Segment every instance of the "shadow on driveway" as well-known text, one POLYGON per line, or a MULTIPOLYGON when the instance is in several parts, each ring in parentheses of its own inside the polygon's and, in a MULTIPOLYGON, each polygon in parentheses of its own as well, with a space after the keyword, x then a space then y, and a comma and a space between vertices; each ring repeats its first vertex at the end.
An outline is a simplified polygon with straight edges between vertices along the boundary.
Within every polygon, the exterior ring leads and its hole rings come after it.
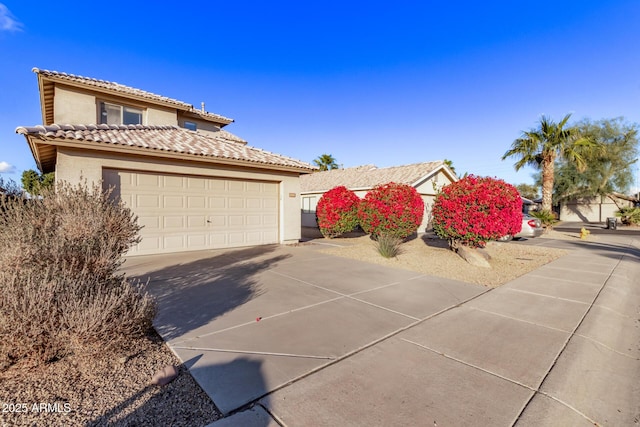
POLYGON ((180 337, 204 325, 261 294, 262 290, 256 276, 280 261, 287 259, 290 255, 272 254, 278 246, 270 245, 223 252, 209 257, 186 263, 166 266, 150 272, 130 277, 144 283, 148 281, 147 289, 157 300, 159 310, 154 323, 159 334, 167 341, 180 337))

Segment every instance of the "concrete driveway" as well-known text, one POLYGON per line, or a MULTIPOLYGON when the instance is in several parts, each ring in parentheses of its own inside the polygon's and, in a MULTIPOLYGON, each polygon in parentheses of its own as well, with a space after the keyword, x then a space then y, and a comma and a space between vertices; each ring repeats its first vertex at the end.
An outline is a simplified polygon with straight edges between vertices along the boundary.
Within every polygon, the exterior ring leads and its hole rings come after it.
POLYGON ((347 425, 382 426, 408 425, 443 426, 545 426, 634 425, 640 423, 640 283, 639 244, 635 237, 599 236, 599 242, 589 243, 535 239, 522 243, 571 248, 566 256, 492 291, 477 285, 321 254, 322 245, 268 246, 234 250, 130 258, 126 264, 126 274, 150 279, 150 291, 158 298, 159 312, 154 325, 226 417, 212 426, 326 426, 347 425))

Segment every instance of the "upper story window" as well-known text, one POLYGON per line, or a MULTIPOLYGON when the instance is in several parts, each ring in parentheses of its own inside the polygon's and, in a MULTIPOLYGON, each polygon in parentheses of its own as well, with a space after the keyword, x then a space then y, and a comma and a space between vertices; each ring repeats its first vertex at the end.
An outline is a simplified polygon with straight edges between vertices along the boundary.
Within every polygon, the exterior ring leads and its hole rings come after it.
POLYGON ((197 129, 197 123, 189 121, 185 121, 184 124, 184 128, 194 131, 198 130, 197 129))
POLYGON ((125 125, 134 124, 142 124, 142 119, 143 111, 139 109, 106 102, 99 102, 100 114, 99 119, 101 124, 119 125, 123 124, 125 125))

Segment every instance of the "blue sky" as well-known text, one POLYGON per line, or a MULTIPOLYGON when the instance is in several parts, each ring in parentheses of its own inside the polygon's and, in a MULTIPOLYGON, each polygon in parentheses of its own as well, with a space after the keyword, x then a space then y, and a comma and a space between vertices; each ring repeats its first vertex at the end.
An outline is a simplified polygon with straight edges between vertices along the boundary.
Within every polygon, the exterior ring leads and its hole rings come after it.
POLYGON ((236 119, 226 129, 248 140, 250 145, 310 162, 324 152, 333 155, 344 168, 372 163, 382 167, 442 159, 451 159, 457 171, 502 178, 513 184, 533 182, 530 168, 515 173, 512 160, 501 161, 501 157, 521 132, 535 126, 542 113, 558 120, 570 112, 574 120, 624 117, 631 123, 640 123, 640 4, 637 0, 484 2, 381 1, 353 2, 256 1, 157 3, 152 9, 144 2, 113 0, 106 7, 62 0, 55 2, 4 0, 0 7, 0 176, 18 181, 23 170, 36 167, 24 137, 15 134, 15 127, 41 124, 36 75, 30 71, 35 67, 114 81, 197 105, 204 101, 208 111, 236 119))

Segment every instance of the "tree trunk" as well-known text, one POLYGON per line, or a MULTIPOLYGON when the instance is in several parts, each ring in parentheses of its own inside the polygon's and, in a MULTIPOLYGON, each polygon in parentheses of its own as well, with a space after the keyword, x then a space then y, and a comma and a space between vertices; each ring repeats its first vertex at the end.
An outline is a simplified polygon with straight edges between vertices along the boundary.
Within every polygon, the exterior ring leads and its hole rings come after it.
POLYGON ((542 169, 542 209, 547 211, 552 212, 552 200, 554 180, 554 164, 555 156, 551 154, 543 154, 542 169))

